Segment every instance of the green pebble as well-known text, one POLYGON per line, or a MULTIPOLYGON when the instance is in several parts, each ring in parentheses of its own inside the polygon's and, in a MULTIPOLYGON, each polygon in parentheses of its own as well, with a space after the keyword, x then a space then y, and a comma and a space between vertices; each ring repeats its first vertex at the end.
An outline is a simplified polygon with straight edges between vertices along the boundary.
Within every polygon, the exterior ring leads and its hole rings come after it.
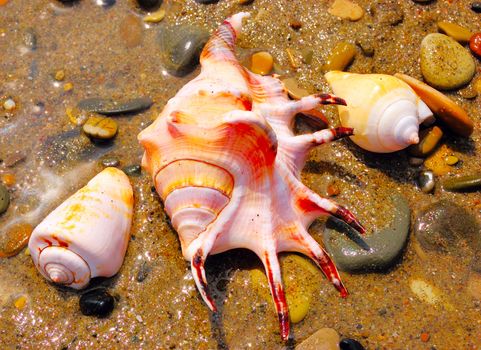
POLYGON ((457 192, 468 191, 477 189, 481 188, 481 173, 477 174, 469 175, 450 179, 444 181, 442 186, 445 190, 457 192))
POLYGON ((128 166, 127 166, 122 169, 127 175, 132 176, 139 176, 141 173, 141 169, 140 165, 130 165, 128 166))
POLYGON ((470 53, 456 41, 447 35, 436 33, 430 33, 422 40, 421 47, 421 71, 427 83, 432 86, 438 89, 445 90, 456 89, 470 82, 475 73, 475 63, 470 53))
POLYGON ((10 196, 7 188, 2 184, 0 184, 0 215, 4 213, 8 208, 10 203, 10 196))

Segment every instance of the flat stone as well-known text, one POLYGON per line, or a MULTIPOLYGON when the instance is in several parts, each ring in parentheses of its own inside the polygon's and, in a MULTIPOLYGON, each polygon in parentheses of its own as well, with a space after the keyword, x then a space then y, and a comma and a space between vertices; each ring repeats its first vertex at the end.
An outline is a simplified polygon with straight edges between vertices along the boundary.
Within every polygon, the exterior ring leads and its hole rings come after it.
POLYGON ((340 339, 338 333, 334 329, 328 328, 322 328, 317 331, 305 340, 294 349, 297 350, 339 350, 339 343, 340 339))
POLYGON ((447 35, 459 42, 468 42, 470 39, 472 35, 471 31, 455 23, 443 21, 441 21, 437 23, 438 27, 438 29, 447 35))
POLYGON ((465 254, 465 246, 470 247, 475 250, 479 247, 481 236, 480 227, 476 220, 467 210, 456 204, 447 200, 443 200, 434 203, 419 212, 415 221, 414 228, 414 235, 424 250, 437 252, 445 254, 448 253, 459 256, 465 254))
POLYGON ((387 227, 381 230, 362 237, 351 232, 345 233, 345 229, 336 224, 337 228, 325 227, 323 239, 327 250, 340 270, 349 272, 372 271, 386 270, 394 264, 401 255, 407 240, 410 226, 410 210, 406 199, 399 194, 395 194, 392 198, 394 206, 394 218, 391 224, 387 227))
POLYGON ((472 56, 467 50, 456 41, 447 35, 436 33, 430 33, 422 40, 421 47, 421 70, 424 77, 428 84, 438 89, 445 90, 449 90, 458 88, 470 82, 475 73, 475 64, 472 56))
POLYGON ((335 0, 331 6, 328 10, 329 14, 343 19, 347 19, 352 21, 356 21, 362 18, 364 14, 364 10, 357 4, 351 1, 347 0, 335 0))

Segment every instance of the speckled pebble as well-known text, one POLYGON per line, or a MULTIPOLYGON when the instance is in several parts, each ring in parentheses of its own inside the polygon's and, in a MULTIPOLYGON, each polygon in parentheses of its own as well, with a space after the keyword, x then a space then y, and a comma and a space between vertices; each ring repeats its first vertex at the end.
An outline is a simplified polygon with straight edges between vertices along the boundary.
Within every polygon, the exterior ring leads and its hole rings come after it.
POLYGON ((330 328, 322 328, 317 331, 297 346, 296 346, 295 350, 339 350, 339 335, 334 329, 330 328))
POLYGON ((435 33, 430 33, 422 40, 421 47, 421 70, 424 77, 428 84, 438 89, 447 90, 458 88, 468 83, 473 77, 475 73, 475 64, 473 58, 466 49, 453 39, 443 34, 435 33))
POLYGON ((4 213, 8 208, 10 203, 10 196, 8 190, 4 185, 0 183, 0 215, 4 213))

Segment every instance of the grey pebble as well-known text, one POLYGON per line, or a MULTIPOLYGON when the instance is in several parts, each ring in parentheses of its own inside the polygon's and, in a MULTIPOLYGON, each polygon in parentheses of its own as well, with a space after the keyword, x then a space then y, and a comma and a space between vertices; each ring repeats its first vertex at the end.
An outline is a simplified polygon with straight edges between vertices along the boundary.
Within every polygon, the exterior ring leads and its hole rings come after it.
POLYGON ((434 189, 435 185, 435 181, 433 172, 428 170, 427 170, 419 172, 418 181, 419 186, 424 193, 431 193, 434 189))
POLYGON ((362 237, 351 232, 345 233, 345 229, 325 227, 323 239, 326 248, 331 255, 339 269, 343 271, 354 272, 377 271, 384 271, 393 265, 401 255, 407 241, 410 224, 410 209, 408 203, 404 197, 398 193, 392 196, 394 208, 394 218, 391 224, 385 228, 362 237))

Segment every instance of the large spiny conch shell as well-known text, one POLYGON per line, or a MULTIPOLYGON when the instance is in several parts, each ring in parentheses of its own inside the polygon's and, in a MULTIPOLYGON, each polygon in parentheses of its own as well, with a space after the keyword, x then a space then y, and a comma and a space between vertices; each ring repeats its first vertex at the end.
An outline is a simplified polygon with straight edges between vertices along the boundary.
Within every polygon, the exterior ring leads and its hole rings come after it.
POLYGON ((277 253, 284 251, 300 252, 312 258, 343 296, 347 295, 336 268, 327 254, 305 229, 321 214, 331 214, 343 220, 359 231, 365 230, 348 210, 329 200, 322 198, 310 190, 298 180, 310 148, 352 134, 352 129, 345 128, 328 129, 305 135, 295 136, 292 131, 294 116, 299 112, 315 108, 321 104, 344 103, 342 99, 326 94, 311 95, 296 101, 289 100, 284 85, 276 78, 253 74, 239 64, 234 54, 234 41, 241 28, 241 21, 248 13, 239 13, 226 20, 207 43, 201 55, 201 74, 183 87, 170 101, 154 123, 140 133, 139 139, 145 150, 143 165, 152 175, 157 191, 164 202, 165 209, 179 235, 184 257, 190 261, 195 282, 205 302, 214 312, 217 308, 208 292, 204 266, 207 256, 236 248, 246 248, 255 252, 263 262, 279 318, 282 338, 287 339, 289 335, 289 320, 277 253))
POLYGON ((115 168, 107 168, 90 180, 87 185, 75 193, 47 216, 35 229, 32 234, 28 246, 35 265, 44 277, 55 283, 78 289, 85 287, 92 277, 110 277, 117 273, 122 264, 129 240, 133 209, 133 192, 128 178, 122 171, 115 168))
POLYGON ((336 95, 346 100, 348 106, 339 106, 339 116, 341 124, 346 127, 352 127, 355 131, 355 135, 351 137, 352 141, 364 149, 379 153, 386 153, 398 151, 419 142, 418 132, 419 124, 432 120, 433 114, 427 106, 406 83, 393 76, 381 74, 359 74, 336 71, 332 71, 324 74, 336 95))

